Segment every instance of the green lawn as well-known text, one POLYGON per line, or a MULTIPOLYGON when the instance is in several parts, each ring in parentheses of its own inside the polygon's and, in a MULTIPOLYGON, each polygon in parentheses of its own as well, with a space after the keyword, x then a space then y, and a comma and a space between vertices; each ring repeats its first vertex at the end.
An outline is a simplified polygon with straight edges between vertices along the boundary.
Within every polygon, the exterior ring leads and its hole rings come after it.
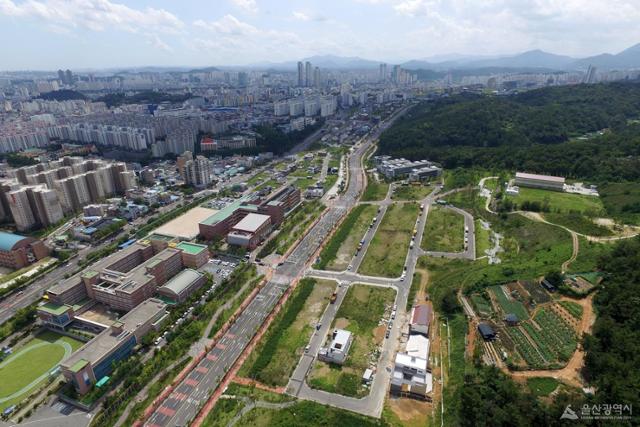
POLYGON ((421 245, 423 249, 428 251, 449 252, 462 252, 464 249, 464 217, 451 210, 433 204, 430 208, 426 223, 421 245))
POLYGON ((268 176, 268 173, 266 172, 261 172, 251 177, 247 182, 247 184, 250 186, 255 185, 259 182, 264 179, 268 176))
POLYGON ((532 378, 527 378, 527 386, 535 396, 540 397, 547 396, 553 392, 558 386, 559 382, 553 378, 543 377, 536 377, 532 378))
POLYGON ((317 361, 314 365, 308 380, 312 387, 339 394, 362 397, 369 392, 362 386, 361 377, 368 365, 373 353, 384 338, 385 325, 379 326, 379 322, 388 307, 392 306, 396 292, 392 289, 357 284, 350 287, 341 305, 336 314, 331 330, 335 328, 345 329, 353 333, 354 338, 344 366, 339 366, 317 361))
POLYGON ((550 212, 563 213, 567 213, 576 212, 588 214, 599 215, 604 213, 604 207, 599 197, 581 195, 547 190, 521 187, 518 195, 506 197, 511 200, 519 207, 526 201, 539 203, 541 207, 548 207, 550 212))
POLYGON ((304 279, 282 309, 257 347, 256 351, 252 352, 240 371, 240 376, 255 378, 259 381, 275 386, 285 386, 291 374, 304 350, 318 320, 324 311, 336 286, 335 281, 304 279))
POLYGON ((419 206, 415 204, 394 204, 389 207, 367 251, 359 272, 366 275, 389 277, 397 277, 401 275, 407 254, 412 235, 419 212, 419 206))
POLYGON ((368 178, 368 183, 366 188, 364 192, 361 199, 363 201, 379 201, 385 198, 389 188, 389 184, 384 182, 377 182, 374 177, 370 175, 368 178))
POLYGON ((355 252, 360 241, 367 230, 370 223, 377 213, 378 207, 373 205, 357 205, 349 214, 340 226, 320 255, 321 261, 319 268, 326 268, 330 270, 339 271, 345 270, 349 264, 355 252))
POLYGON ((47 373, 57 366, 64 358, 80 347, 83 343, 77 340, 50 332, 45 332, 33 338, 26 346, 14 349, 14 353, 0 363, 0 410, 17 403, 46 381, 48 377, 47 373))
POLYGON ((434 190, 430 185, 420 185, 402 185, 396 186, 394 191, 392 195, 392 200, 411 201, 418 201, 423 199, 434 190))
POLYGON ((640 183, 634 182, 626 183, 611 183, 600 186, 599 191, 603 203, 608 215, 621 222, 631 224, 640 225, 640 183))

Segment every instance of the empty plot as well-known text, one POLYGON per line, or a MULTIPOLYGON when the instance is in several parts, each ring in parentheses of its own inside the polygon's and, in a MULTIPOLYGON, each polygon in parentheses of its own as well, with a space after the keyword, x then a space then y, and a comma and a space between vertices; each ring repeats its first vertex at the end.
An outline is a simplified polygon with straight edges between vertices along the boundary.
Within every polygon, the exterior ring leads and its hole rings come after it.
POLYGON ((369 225, 376 214, 378 207, 371 205, 360 205, 355 207, 342 224, 321 254, 322 266, 326 266, 327 269, 337 271, 345 270, 350 262, 360 241, 365 234, 369 225))
POLYGON ((443 252, 462 252, 464 249, 464 217, 461 215, 451 210, 437 206, 432 206, 428 215, 422 240, 422 248, 428 251, 443 252))
POLYGON ((367 251, 359 272, 366 275, 389 277, 397 277, 401 275, 418 214, 420 207, 416 204, 394 204, 389 207, 367 251))

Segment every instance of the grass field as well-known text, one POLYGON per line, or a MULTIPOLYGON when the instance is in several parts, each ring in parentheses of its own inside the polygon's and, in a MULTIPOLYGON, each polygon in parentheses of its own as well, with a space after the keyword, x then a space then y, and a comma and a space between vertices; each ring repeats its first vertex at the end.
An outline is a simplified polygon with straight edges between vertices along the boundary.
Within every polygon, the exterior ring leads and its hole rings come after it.
POLYGON ((379 201, 385 198, 389 188, 389 184, 384 182, 377 182, 373 176, 368 176, 368 183, 366 188, 362 196, 362 201, 379 201))
POLYGON ((454 211, 434 205, 430 209, 427 219, 421 245, 423 249, 428 251, 449 252, 462 252, 464 249, 464 217, 454 211))
POLYGON ((18 402, 46 381, 49 376, 48 373, 53 369, 67 356, 80 347, 83 343, 77 340, 50 332, 44 332, 35 337, 25 346, 14 349, 14 353, 0 363, 0 411, 18 402))
POLYGON ((424 185, 400 185, 396 187, 392 195, 392 200, 411 201, 416 201, 424 199, 433 189, 433 187, 429 185, 424 185))
POLYGON ((317 361, 314 366, 308 379, 309 385, 315 388, 344 395, 361 397, 369 393, 362 385, 361 377, 367 367, 371 356, 384 338, 385 327, 377 325, 387 309, 392 305, 395 298, 395 290, 357 284, 350 287, 341 305, 336 314, 331 330, 335 328, 345 329, 353 333, 354 337, 346 362, 343 366, 339 366, 317 361))
POLYGON ((320 268, 325 267, 330 270, 339 271, 345 270, 349 264, 355 252, 360 241, 363 237, 368 228, 368 226, 377 213, 378 207, 371 205, 357 205, 351 212, 341 225, 321 254, 322 264, 320 268))
POLYGON ((599 192, 603 203, 608 215, 624 223, 640 225, 640 184, 636 182, 629 182, 627 183, 612 183, 603 185, 599 187, 599 192))
POLYGON ((419 210, 419 206, 415 204, 394 204, 389 207, 368 249, 362 264, 359 269, 359 273, 376 276, 391 277, 397 277, 401 275, 419 210))
POLYGON ((491 247, 490 236, 490 230, 485 230, 482 226, 480 220, 475 220, 475 230, 476 256, 479 257, 487 255, 485 251, 491 247))
POLYGON ((552 378, 542 377, 536 377, 532 378, 527 378, 527 385, 530 390, 535 396, 540 397, 547 396, 553 392, 558 387, 559 383, 556 379, 552 378))
POLYGON ((550 212, 561 213, 567 213, 576 212, 597 215, 604 213, 604 207, 599 197, 580 195, 539 189, 527 188, 522 187, 518 195, 506 197, 512 200, 516 205, 521 206, 524 201, 536 202, 543 206, 548 206, 550 212))
POLYGON ((336 286, 335 281, 304 279, 278 315, 259 344, 256 350, 252 352, 240 371, 240 376, 255 378, 260 381, 273 386, 285 386, 302 353, 317 322, 328 303, 330 297, 336 286))
POLYGON ((581 273, 594 271, 598 269, 599 259, 610 251, 613 247, 613 245, 609 243, 600 243, 589 241, 585 238, 579 237, 579 252, 577 258, 568 267, 567 272, 572 273, 581 273))
POLYGON ((408 296, 405 309, 408 311, 413 305, 415 301, 417 293, 420 287, 422 280, 423 280, 421 272, 414 272, 411 285, 408 296))
POLYGON ((552 223, 564 226, 578 233, 593 236, 611 236, 613 233, 610 228, 594 223, 593 220, 585 216, 578 214, 545 213, 543 216, 548 221, 552 223))
MULTIPOLYGON (((324 405, 310 401, 298 401, 294 405, 279 409, 256 408, 250 411, 243 416, 235 426, 239 427, 298 426, 313 427, 336 426, 354 426, 369 427, 387 425, 374 418, 367 417, 347 411, 324 405)), ((221 424, 211 424, 212 426, 221 424)), ((211 425, 206 424, 207 427, 211 425)))

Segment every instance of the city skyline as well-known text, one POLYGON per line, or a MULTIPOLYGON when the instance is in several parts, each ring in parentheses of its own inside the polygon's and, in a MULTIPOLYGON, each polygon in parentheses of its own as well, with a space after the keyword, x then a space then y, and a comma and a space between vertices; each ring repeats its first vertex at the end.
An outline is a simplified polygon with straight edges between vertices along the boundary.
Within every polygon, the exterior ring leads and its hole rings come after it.
POLYGON ((213 10, 203 1, 189 0, 177 5, 171 1, 59 0, 0 0, 0 37, 18 42, 4 45, 2 70, 53 70, 59 68, 91 69, 150 66, 245 66, 258 63, 293 61, 318 55, 354 56, 392 63, 456 54, 469 55, 507 55, 529 50, 540 49, 558 54, 582 57, 605 52, 616 53, 640 41, 640 29, 635 24, 640 18, 640 6, 624 0, 596 0, 571 2, 510 0, 495 4, 472 1, 395 0, 303 1, 290 4, 266 0, 221 0, 213 10))

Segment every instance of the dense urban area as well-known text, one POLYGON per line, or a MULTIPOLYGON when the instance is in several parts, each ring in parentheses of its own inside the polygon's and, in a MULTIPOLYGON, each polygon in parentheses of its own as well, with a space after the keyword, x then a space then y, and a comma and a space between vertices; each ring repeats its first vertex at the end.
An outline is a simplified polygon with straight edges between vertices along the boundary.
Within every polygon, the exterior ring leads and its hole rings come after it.
POLYGON ((0 72, 0 426, 72 427, 131 426, 527 426, 582 425, 636 425, 640 401, 639 313, 640 250, 640 67, 610 67, 588 63, 569 69, 497 66, 438 72, 410 64, 328 66, 319 58, 308 58, 289 68, 214 68, 170 70, 0 72))

